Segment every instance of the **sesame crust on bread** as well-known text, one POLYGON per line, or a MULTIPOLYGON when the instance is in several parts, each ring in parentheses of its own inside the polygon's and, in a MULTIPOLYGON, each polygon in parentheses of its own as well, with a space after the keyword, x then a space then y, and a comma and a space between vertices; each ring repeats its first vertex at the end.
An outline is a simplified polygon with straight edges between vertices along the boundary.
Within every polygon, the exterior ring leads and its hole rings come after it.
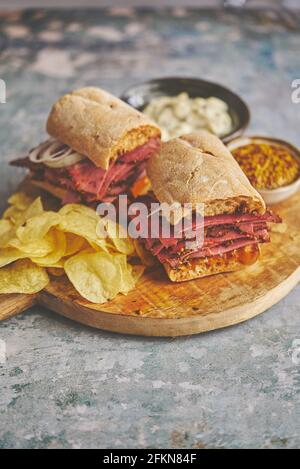
POLYGON ((116 159, 119 154, 131 151, 148 142, 150 138, 160 138, 161 133, 159 128, 147 117, 127 104, 100 88, 86 87, 74 91, 61 97, 54 105, 50 113, 47 123, 47 130, 50 135, 80 153, 88 157, 97 166, 107 170, 111 160, 116 159))

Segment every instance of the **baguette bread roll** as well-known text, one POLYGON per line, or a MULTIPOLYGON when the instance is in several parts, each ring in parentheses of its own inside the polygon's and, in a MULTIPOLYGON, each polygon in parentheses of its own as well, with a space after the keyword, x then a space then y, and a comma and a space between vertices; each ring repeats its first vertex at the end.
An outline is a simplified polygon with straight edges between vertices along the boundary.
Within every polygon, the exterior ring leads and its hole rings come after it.
POLYGON ((251 213, 256 212, 262 215, 267 209, 261 196, 252 186, 244 173, 225 145, 215 136, 204 130, 199 133, 184 135, 180 138, 176 138, 162 144, 159 151, 154 154, 147 164, 147 173, 152 185, 153 192, 160 203, 172 204, 176 202, 181 204, 190 203, 194 207, 198 204, 204 204, 204 216, 212 216, 223 214, 232 214, 238 211, 245 213, 251 213))
POLYGON ((142 145, 146 144, 150 138, 160 138, 161 133, 159 128, 147 117, 127 104, 100 88, 86 87, 74 91, 61 97, 54 105, 50 113, 47 123, 47 132, 53 137, 68 145, 73 149, 89 158, 97 166, 107 170, 111 161, 117 158, 119 154, 131 151, 142 145))
POLYGON ((221 256, 217 256, 199 259, 191 259, 187 265, 182 264, 179 268, 174 269, 167 263, 163 264, 166 272, 171 281, 176 282, 188 281, 194 279, 201 278, 222 273, 227 273, 242 270, 248 265, 254 264, 260 258, 260 249, 258 245, 250 246, 238 249, 229 255, 221 256))

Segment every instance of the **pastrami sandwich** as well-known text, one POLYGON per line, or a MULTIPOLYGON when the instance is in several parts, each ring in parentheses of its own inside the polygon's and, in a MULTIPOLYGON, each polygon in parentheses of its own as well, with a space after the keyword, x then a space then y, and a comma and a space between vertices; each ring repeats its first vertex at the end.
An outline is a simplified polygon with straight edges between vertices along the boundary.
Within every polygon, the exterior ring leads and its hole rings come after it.
POLYGON ((52 138, 32 150, 27 157, 13 162, 13 165, 30 168, 30 182, 44 189, 66 202, 85 202, 89 203, 104 202, 112 202, 120 194, 127 193, 132 185, 143 176, 146 162, 158 147, 160 143, 160 129, 145 116, 125 103, 100 88, 87 87, 72 92, 60 98, 53 107, 49 116, 47 124, 47 131, 52 138))
MULTIPOLYGON (((187 238, 184 230, 179 238, 172 235, 168 238, 160 237, 149 237, 142 240, 145 246, 163 265, 171 281, 183 281, 203 277, 214 274, 235 271, 257 261, 260 255, 260 244, 270 242, 269 223, 281 223, 280 218, 268 211, 262 198, 252 186, 238 164, 229 151, 218 138, 206 132, 187 135, 165 142, 147 164, 147 173, 152 185, 152 196, 144 199, 149 206, 154 202, 173 204, 190 204, 192 211, 190 216, 194 235, 202 228, 201 244, 187 247, 187 238), (196 227, 196 218, 194 210, 199 203, 203 208, 200 224, 196 227)), ((188 240, 191 241, 189 232, 188 240)))

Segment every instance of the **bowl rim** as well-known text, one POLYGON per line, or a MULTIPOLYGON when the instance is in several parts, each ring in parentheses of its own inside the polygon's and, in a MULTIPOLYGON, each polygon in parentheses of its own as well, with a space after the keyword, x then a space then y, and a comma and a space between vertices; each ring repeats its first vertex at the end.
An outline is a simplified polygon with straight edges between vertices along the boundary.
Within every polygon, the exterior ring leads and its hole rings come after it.
MULTIPOLYGON (((243 135, 238 137, 234 138, 227 142, 227 147, 229 147, 231 143, 237 142, 242 139, 246 139, 253 140, 255 139, 260 140, 265 140, 269 142, 272 142, 281 146, 288 147, 293 152, 293 156, 298 160, 300 166, 300 148, 299 148, 293 144, 282 139, 279 139, 274 137, 257 135, 243 135)), ((282 194, 299 186, 300 189, 300 173, 296 180, 289 184, 275 189, 255 189, 262 194, 270 195, 273 194, 282 194)), ((238 146, 235 148, 239 148, 238 146)))
POLYGON ((202 83, 212 85, 230 94, 238 101, 239 101, 243 108, 245 117, 241 125, 240 125, 234 130, 230 132, 220 139, 227 144, 231 139, 237 138, 242 135, 245 130, 249 125, 251 117, 251 113, 249 107, 242 97, 230 89, 223 85, 219 83, 213 81, 207 80, 201 78, 182 76, 166 76, 168 77, 155 78, 148 80, 137 82, 126 88, 122 93, 119 98, 124 101, 128 103, 126 95, 130 92, 129 91, 140 86, 157 82, 166 81, 177 81, 179 80, 202 83))

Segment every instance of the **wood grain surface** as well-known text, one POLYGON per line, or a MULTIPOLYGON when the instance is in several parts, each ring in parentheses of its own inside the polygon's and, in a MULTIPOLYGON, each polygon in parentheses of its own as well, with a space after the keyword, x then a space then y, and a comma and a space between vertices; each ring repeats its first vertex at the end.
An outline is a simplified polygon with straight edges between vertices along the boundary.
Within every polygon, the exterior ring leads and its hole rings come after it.
POLYGON ((92 304, 80 298, 66 278, 53 278, 49 287, 34 297, 24 297, 24 295, 2 295, 0 302, 0 319, 5 319, 22 311, 36 302, 66 317, 84 324, 101 329, 124 333, 151 336, 177 336, 194 334, 230 326, 247 320, 265 311, 285 297, 300 282, 300 192, 292 198, 273 209, 284 218, 284 226, 275 226, 272 235, 272 243, 262 247, 262 258, 258 263, 239 272, 220 275, 178 284, 170 283, 162 268, 156 268, 144 275, 135 289, 126 296, 120 295, 114 300, 102 305, 92 304))
POLYGON ((21 313, 25 311, 34 305, 37 301, 37 295, 11 294, 8 295, 0 295, 0 321, 7 319, 21 313))

